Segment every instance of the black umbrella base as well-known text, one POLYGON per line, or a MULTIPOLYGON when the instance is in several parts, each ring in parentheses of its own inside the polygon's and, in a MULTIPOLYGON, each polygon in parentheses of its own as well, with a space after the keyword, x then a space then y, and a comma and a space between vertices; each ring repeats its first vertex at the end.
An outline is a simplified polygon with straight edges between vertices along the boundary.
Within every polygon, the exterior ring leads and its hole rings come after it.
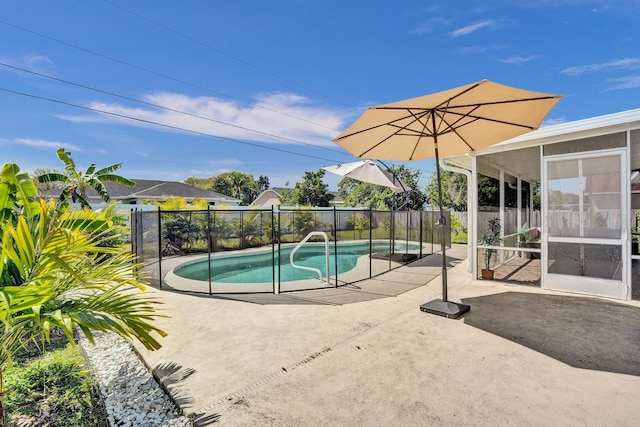
POLYGON ((458 303, 448 301, 444 301, 440 299, 437 299, 420 305, 420 310, 427 313, 434 314, 442 316, 449 318, 456 319, 466 312, 470 311, 470 306, 458 303))

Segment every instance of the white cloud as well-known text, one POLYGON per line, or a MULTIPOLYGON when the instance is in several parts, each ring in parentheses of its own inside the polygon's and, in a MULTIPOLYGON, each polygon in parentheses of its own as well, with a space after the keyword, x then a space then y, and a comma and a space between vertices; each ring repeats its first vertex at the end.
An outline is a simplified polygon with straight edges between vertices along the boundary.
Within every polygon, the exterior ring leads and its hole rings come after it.
POLYGON ((530 55, 526 56, 512 56, 508 58, 500 59, 497 61, 509 64, 521 64, 529 62, 537 58, 537 56, 533 55, 530 55))
POLYGON ((226 138, 269 143, 286 143, 299 142, 321 146, 333 146, 331 139, 336 136, 347 119, 346 112, 314 105, 310 100, 296 94, 284 93, 267 94, 256 98, 253 103, 248 104, 211 97, 191 97, 181 94, 164 92, 149 94, 143 97, 144 101, 167 109, 151 107, 132 107, 113 103, 91 102, 88 107, 113 114, 110 115, 59 116, 64 119, 76 122, 115 122, 137 126, 154 126, 153 123, 159 123, 175 131, 183 130, 226 138), (130 120, 125 117, 131 117, 137 120, 130 120))
POLYGON ((481 45, 469 46, 458 49, 456 53, 467 55, 471 55, 484 54, 493 51, 504 49, 505 47, 504 45, 494 44, 488 45, 481 45))
POLYGON ((80 151, 84 151, 77 146, 70 144, 62 142, 42 140, 31 139, 23 138, 17 138, 6 142, 30 147, 34 148, 51 149, 57 150, 59 148, 64 148, 65 150, 80 151))
POLYGON ((442 26, 447 26, 451 23, 443 18, 435 17, 421 23, 418 27, 413 30, 409 31, 409 34, 423 35, 431 32, 442 26))
POLYGON ((454 38, 467 35, 479 30, 483 28, 493 27, 497 24, 498 20, 488 19, 490 20, 485 20, 460 28, 449 33, 451 37, 455 37, 454 38))
POLYGON ((614 85, 606 90, 607 91, 623 89, 632 89, 640 87, 640 74, 635 76, 630 76, 612 79, 608 79, 608 81, 614 83, 614 85))
MULTIPOLYGON (((11 66, 21 68, 28 69, 32 71, 44 71, 50 69, 54 64, 52 60, 46 56, 42 55, 27 55, 25 56, 10 58, 0 57, 0 62, 7 64, 11 66)), ((20 72, 7 67, 0 67, 0 69, 5 70, 11 70, 16 72, 20 72)))
POLYGON ((640 58, 626 58, 618 60, 602 63, 568 67, 561 71, 564 74, 574 76, 582 74, 586 72, 603 71, 607 71, 621 69, 640 69, 640 58))

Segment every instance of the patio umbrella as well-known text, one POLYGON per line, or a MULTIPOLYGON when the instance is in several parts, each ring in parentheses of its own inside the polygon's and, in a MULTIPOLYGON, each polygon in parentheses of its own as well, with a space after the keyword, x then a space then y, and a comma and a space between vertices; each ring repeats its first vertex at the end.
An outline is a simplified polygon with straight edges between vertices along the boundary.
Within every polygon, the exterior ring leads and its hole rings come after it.
POLYGON ((471 308, 469 306, 448 301, 444 215, 443 209, 439 157, 472 152, 538 128, 544 118, 562 96, 530 91, 507 86, 486 80, 432 94, 370 108, 348 128, 332 140, 357 157, 405 161, 435 158, 437 175, 441 233, 442 275, 442 298, 420 305, 423 311, 456 319, 471 308))
POLYGON ((363 182, 384 186, 392 189, 396 193, 406 192, 412 189, 403 183, 393 174, 386 170, 382 169, 379 165, 369 159, 360 161, 324 167, 322 169, 336 174, 363 182))

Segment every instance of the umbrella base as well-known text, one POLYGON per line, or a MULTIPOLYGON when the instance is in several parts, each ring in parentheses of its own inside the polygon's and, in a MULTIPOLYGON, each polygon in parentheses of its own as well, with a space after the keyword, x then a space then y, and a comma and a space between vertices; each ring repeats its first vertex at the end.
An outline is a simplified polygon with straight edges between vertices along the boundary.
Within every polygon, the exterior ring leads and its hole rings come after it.
POLYGON ((420 305, 420 310, 427 313, 434 314, 442 316, 449 318, 456 319, 466 312, 470 311, 470 306, 458 303, 448 301, 444 301, 440 299, 437 299, 420 305))

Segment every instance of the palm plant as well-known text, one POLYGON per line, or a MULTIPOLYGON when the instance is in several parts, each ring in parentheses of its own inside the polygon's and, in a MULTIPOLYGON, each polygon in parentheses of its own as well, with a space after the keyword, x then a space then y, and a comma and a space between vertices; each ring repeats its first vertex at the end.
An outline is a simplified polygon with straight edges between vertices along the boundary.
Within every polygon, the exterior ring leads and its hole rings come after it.
MULTIPOLYGON (((10 164, 4 166, 0 187, 0 211, 3 215, 0 225, 0 364, 10 363, 13 355, 29 342, 39 345, 48 341, 53 328, 62 331, 72 344, 75 327, 80 328, 93 343, 92 331, 111 331, 125 337, 138 339, 147 349, 158 349, 161 345, 156 337, 167 334, 152 324, 153 320, 163 316, 157 312, 157 300, 143 294, 145 287, 143 280, 136 272, 142 265, 134 263, 134 257, 126 247, 114 247, 108 244, 113 237, 114 209, 106 209, 100 213, 89 210, 72 211, 60 209, 55 202, 33 201, 29 195, 36 194, 35 183, 24 178, 16 165, 10 164)), ((0 368, 0 397, 1 393, 1 372, 0 368)))
POLYGON ((238 199, 243 200, 248 188, 250 184, 249 176, 243 173, 239 172, 230 172, 229 177, 231 196, 232 196, 238 199))
POLYGON ((87 198, 87 193, 88 188, 93 188, 101 197, 106 202, 110 201, 109 195, 104 185, 105 182, 111 182, 131 187, 135 185, 135 182, 113 173, 121 166, 121 163, 114 164, 98 170, 96 170, 96 166, 93 162, 85 172, 78 171, 70 153, 61 148, 56 151, 58 157, 65 166, 65 173, 54 172, 46 173, 37 177, 37 180, 41 183, 61 182, 65 185, 59 197, 60 205, 66 205, 70 197, 74 204, 77 200, 84 207, 90 208, 87 198))
POLYGON ((482 271, 486 278, 493 278, 493 272, 491 269, 491 262, 494 255, 496 255, 498 250, 492 247, 498 246, 502 242, 501 232, 502 228, 499 217, 488 220, 489 227, 487 231, 481 235, 479 242, 480 245, 491 247, 484 249, 485 267, 486 268, 482 271))

